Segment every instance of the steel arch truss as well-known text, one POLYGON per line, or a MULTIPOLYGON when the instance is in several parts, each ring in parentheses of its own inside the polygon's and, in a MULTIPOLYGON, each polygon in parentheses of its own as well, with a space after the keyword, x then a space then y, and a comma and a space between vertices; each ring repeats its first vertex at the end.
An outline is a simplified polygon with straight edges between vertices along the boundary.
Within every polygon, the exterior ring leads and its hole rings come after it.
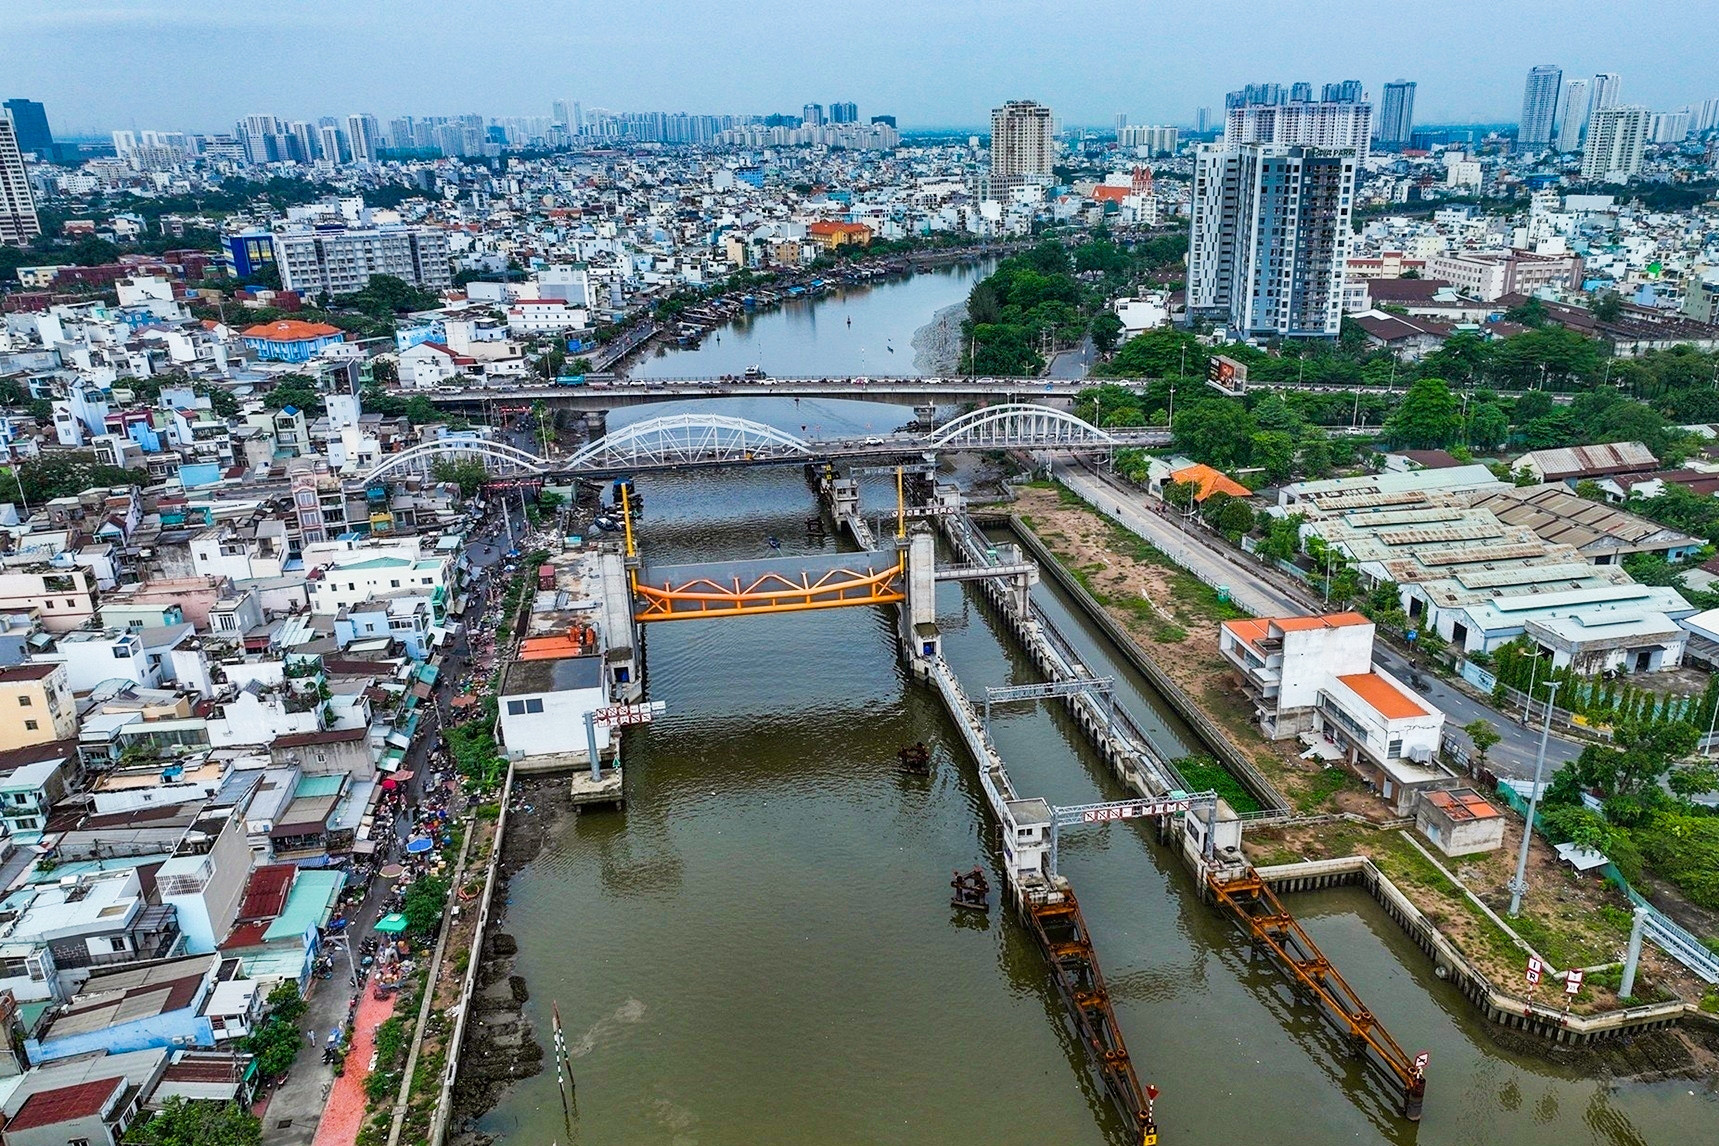
POLYGON ((366 481, 373 481, 397 470, 408 469, 428 472, 435 461, 443 459, 477 458, 488 468, 500 474, 545 473, 546 463, 538 456, 503 443, 483 439, 461 438, 447 438, 419 444, 388 457, 366 474, 366 481))
POLYGON ((731 416, 683 413, 644 420, 610 433, 592 443, 568 460, 563 468, 593 470, 695 463, 756 461, 811 456, 811 450, 803 440, 770 426, 731 416))
POLYGON ((991 448, 1034 447, 1110 446, 1117 442, 1113 436, 1073 414, 1046 406, 1028 403, 1010 403, 980 408, 953 419, 926 440, 926 449, 965 447, 991 448))
POLYGON ((770 565, 744 562, 666 568, 639 572, 633 584, 639 623, 692 619, 706 619, 901 603, 904 599, 904 556, 875 553, 846 554, 827 567, 796 568, 789 564, 770 565))

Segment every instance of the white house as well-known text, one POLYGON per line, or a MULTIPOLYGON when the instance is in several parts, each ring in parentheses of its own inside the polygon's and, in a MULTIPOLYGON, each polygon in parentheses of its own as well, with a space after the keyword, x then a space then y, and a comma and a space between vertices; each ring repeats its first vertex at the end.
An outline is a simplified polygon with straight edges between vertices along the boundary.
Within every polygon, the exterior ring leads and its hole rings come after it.
MULTIPOLYGON (((509 667, 499 693, 501 740, 510 759, 550 756, 561 756, 589 765, 589 753, 584 724, 587 714, 607 704, 601 656, 593 655, 562 655, 571 647, 564 636, 528 639, 521 648, 520 658, 509 667)), ((596 728, 598 754, 606 753, 610 741, 607 729, 596 728)))

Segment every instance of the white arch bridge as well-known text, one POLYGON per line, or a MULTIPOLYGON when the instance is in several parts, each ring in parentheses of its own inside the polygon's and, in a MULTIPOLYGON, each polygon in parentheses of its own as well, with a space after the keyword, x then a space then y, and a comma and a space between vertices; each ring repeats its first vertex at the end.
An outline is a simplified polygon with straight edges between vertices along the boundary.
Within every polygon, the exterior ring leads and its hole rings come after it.
POLYGON ((441 460, 477 460, 502 478, 541 475, 596 475, 707 466, 762 464, 842 458, 882 458, 916 453, 1002 449, 1075 450, 1166 444, 1169 436, 1162 430, 1101 429, 1068 412, 1027 402, 979 408, 956 418, 931 433, 807 440, 758 422, 726 415, 683 413, 639 421, 608 434, 568 457, 544 458, 499 442, 456 436, 419 444, 385 459, 365 476, 369 482, 402 470, 430 473, 441 460))

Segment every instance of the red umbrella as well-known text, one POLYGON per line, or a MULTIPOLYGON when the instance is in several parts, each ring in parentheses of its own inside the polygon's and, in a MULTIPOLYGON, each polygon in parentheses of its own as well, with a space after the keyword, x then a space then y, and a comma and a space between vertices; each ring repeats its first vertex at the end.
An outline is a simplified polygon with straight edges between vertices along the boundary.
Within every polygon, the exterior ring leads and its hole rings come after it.
POLYGON ((386 791, 392 791, 398 786, 395 777, 390 777, 383 780, 381 786, 386 791))

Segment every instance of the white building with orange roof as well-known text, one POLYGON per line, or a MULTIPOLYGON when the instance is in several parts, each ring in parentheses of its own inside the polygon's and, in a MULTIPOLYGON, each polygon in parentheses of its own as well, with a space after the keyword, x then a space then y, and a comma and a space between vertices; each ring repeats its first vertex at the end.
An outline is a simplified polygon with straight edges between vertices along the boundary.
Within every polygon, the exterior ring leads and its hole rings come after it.
POLYGON ((1256 719, 1265 734, 1274 740, 1302 734, 1323 757, 1342 759, 1401 815, 1411 814, 1418 791, 1448 784, 1451 775, 1437 765, 1445 717, 1443 712, 1397 679, 1371 664, 1374 624, 1356 612, 1323 616, 1225 621, 1220 630, 1220 651, 1240 672, 1244 687, 1254 702, 1256 719))

